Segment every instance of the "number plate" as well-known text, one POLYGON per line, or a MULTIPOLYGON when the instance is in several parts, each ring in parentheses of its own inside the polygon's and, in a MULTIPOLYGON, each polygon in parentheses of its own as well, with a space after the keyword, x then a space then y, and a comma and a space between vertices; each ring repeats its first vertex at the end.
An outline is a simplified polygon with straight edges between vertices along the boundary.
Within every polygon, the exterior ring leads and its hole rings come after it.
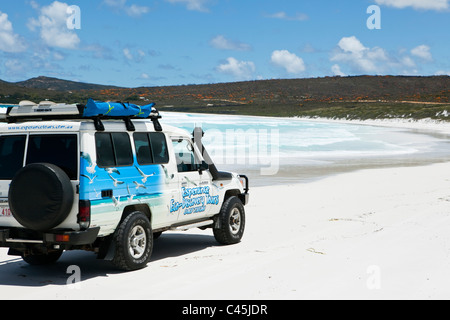
POLYGON ((11 217, 12 215, 10 208, 6 206, 0 206, 0 217, 11 217))

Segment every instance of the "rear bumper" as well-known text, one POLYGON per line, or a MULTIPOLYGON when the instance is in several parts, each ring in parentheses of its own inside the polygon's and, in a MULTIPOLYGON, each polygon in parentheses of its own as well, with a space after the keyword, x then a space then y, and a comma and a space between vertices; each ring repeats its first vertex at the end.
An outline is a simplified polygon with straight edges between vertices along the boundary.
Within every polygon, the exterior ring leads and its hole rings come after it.
POLYGON ((0 247, 15 247, 23 245, 52 245, 57 244, 73 246, 92 244, 97 238, 100 228, 101 227, 93 228, 83 231, 56 231, 53 233, 43 233, 24 236, 21 234, 17 235, 16 229, 0 229, 0 247))

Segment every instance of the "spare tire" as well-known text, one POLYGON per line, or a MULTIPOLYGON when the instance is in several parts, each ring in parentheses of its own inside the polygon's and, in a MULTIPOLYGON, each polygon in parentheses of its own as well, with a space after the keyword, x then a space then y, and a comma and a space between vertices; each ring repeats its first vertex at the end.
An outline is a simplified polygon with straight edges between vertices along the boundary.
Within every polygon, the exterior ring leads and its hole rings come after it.
POLYGON ((67 217, 72 209, 74 197, 73 187, 69 178, 65 172, 56 165, 44 163, 34 163, 26 166, 17 172, 10 184, 9 195, 9 203, 12 214, 17 221, 26 228, 42 232, 47 231, 61 224, 67 217))

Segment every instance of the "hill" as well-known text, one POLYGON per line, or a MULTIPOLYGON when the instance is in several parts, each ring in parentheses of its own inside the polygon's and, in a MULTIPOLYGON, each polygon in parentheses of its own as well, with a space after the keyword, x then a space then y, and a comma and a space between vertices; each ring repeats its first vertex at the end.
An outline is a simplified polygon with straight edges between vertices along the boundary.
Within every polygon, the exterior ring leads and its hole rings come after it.
POLYGON ((118 87, 94 84, 73 81, 41 76, 27 80, 14 83, 0 80, 0 103, 17 103, 22 100, 41 101, 48 99, 56 102, 79 103, 83 103, 97 91, 109 89, 118 89, 118 87))
POLYGON ((102 100, 153 101, 157 102, 161 110, 188 112, 221 113, 272 116, 293 116, 355 118, 361 119, 372 118, 400 117, 423 118, 427 117, 438 118, 447 118, 441 114, 447 114, 446 108, 450 108, 450 76, 418 77, 392 76, 357 76, 355 77, 333 77, 301 79, 267 80, 201 85, 178 86, 107 90, 102 90, 97 93, 102 100))
POLYGON ((55 78, 41 76, 34 78, 28 80, 14 83, 15 85, 28 88, 41 89, 59 91, 66 91, 89 90, 100 90, 105 89, 118 88, 118 87, 93 84, 59 79, 55 78))
POLYGON ((140 104, 156 102, 159 109, 172 111, 277 116, 293 116, 353 118, 361 119, 395 117, 422 118, 428 117, 446 119, 450 106, 450 76, 417 77, 405 76, 355 76, 353 77, 328 77, 320 78, 267 80, 197 85, 189 85, 156 87, 122 88, 82 83, 45 77, 40 77, 17 83, 0 82, 0 102, 16 103, 24 99, 35 101, 49 99, 58 102, 85 102, 90 98, 106 101, 128 101, 140 104))

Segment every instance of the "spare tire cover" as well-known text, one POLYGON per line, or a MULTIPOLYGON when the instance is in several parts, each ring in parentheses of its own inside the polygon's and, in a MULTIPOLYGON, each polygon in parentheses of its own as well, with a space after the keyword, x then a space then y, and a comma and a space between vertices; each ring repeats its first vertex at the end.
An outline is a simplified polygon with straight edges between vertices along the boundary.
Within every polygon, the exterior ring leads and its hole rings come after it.
POLYGON ((16 173, 11 183, 9 191, 9 203, 11 211, 14 217, 20 224, 29 229, 40 231, 47 231, 59 225, 66 219, 72 208, 74 199, 73 188, 70 180, 66 173, 61 169, 53 164, 41 163, 27 165, 16 173))

